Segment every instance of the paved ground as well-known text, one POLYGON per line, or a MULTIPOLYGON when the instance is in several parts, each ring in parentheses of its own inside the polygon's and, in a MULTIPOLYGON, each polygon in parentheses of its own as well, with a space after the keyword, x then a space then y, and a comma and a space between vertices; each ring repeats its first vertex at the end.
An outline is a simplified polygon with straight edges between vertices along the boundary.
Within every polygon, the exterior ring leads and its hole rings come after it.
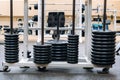
MULTIPOLYGON (((48 71, 46 72, 41 72, 37 71, 37 68, 22 69, 18 67, 11 67, 11 72, 7 73, 8 72, 1 72, 0 75, 0 80, 120 80, 120 56, 116 56, 116 62, 113 67, 113 68, 110 69, 110 73, 108 74, 99 74, 98 75, 97 70, 101 70, 100 69, 96 69, 96 68, 91 71, 88 71, 81 68, 75 68, 77 69, 69 68, 70 69, 66 68, 48 68, 48 71)), ((2 70, 2 61, 4 60, 3 56, 4 58, 4 46, 2 45, 0 45, 0 59, 1 57, 0 63, 0 67, 2 70)), ((22 49, 24 48, 22 44, 20 44, 20 50, 24 50, 22 49)), ((32 42, 29 46, 29 49, 32 49, 32 42)), ((82 44, 81 47, 83 46, 82 44)), ((85 49, 80 49, 83 50, 85 49)))

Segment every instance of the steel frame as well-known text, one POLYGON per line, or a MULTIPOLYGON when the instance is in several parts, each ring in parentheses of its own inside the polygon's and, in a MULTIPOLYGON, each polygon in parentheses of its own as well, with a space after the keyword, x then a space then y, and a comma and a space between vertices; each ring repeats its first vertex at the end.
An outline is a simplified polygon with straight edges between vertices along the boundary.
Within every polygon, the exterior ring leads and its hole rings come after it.
MULTIPOLYGON (((89 68, 93 67, 97 67, 91 63, 90 55, 91 51, 91 30, 92 32, 91 27, 91 20, 92 4, 92 0, 86 0, 85 4, 86 6, 86 16, 85 21, 86 19, 85 26, 86 24, 85 30, 86 34, 85 32, 85 40, 86 38, 85 43, 85 52, 84 57, 80 57, 79 55, 79 59, 81 60, 84 60, 84 62, 80 61, 79 62, 78 64, 69 64, 66 62, 53 62, 47 65, 37 65, 34 63, 32 62, 34 61, 29 61, 27 57, 28 45, 28 33, 27 33, 29 28, 28 27, 28 0, 24 0, 24 48, 25 46, 24 51, 24 57, 17 63, 11 64, 4 62, 3 63, 3 67, 6 66, 10 66, 8 67, 13 66, 19 67, 24 66, 35 67, 39 66, 46 67, 67 67, 65 68, 72 67, 78 67, 76 68, 84 67, 88 68, 91 67, 89 68)), ((41 23, 40 24, 41 18, 41 14, 39 14, 38 21, 39 22, 37 30, 38 29, 40 29, 41 23)), ((42 7, 40 6, 39 5, 38 13, 42 12, 41 11, 40 8, 42 7)), ((40 36, 39 34, 37 42, 40 42, 40 36)), ((41 0, 39 0, 38 3, 39 4, 41 4, 41 0)), ((78 26, 80 26, 83 24, 79 23, 78 26)), ((83 0, 79 0, 80 4, 82 1, 83 0)), ((78 16, 81 18, 81 15, 78 16)), ((78 20, 81 21, 81 19, 78 20)), ((80 7, 81 9, 81 6, 80 7)), ((81 35, 81 32, 80 33, 81 35)))

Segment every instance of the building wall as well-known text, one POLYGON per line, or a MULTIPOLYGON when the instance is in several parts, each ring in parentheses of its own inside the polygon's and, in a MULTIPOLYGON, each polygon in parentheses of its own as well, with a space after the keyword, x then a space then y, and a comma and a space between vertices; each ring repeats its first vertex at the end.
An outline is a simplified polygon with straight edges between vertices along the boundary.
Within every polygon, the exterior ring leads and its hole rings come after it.
MULTIPOLYGON (((10 12, 9 10, 10 6, 9 8, 10 4, 9 6, 9 0, 0 0, 0 7, 1 5, 0 10, 0 25, 9 25, 9 12, 10 12)), ((17 22, 18 18, 23 18, 24 10, 24 0, 13 0, 14 2, 14 25, 17 26, 17 22)), ((46 17, 49 11, 53 11, 58 10, 56 11, 65 10, 72 10, 72 6, 70 5, 47 5, 45 7, 46 13, 45 11, 46 17)), ((108 9, 113 9, 120 10, 120 4, 119 6, 120 0, 108 0, 108 9)), ((28 0, 29 2, 29 7, 31 7, 32 9, 33 10, 29 10, 29 15, 30 17, 36 14, 37 14, 37 10, 34 10, 33 7, 33 4, 37 3, 38 0, 28 0)), ((45 2, 46 4, 57 3, 61 3, 72 4, 72 0, 45 0, 45 2)), ((92 0, 93 8, 96 8, 97 6, 98 5, 96 4, 103 4, 103 0, 92 0)), ((66 16, 70 17, 69 16, 73 13, 70 11, 65 11, 66 16)), ((96 11, 93 11, 92 15, 97 15, 96 11)), ((112 13, 108 12, 108 14, 107 12, 108 16, 112 15, 112 13)), ((118 11, 117 16, 120 16, 120 12, 119 13, 118 11)), ((101 14, 102 16, 103 12, 101 12, 101 14)), ((101 9, 103 6, 101 5, 101 9)), ((84 4, 84 0, 83 0, 83 2, 84 4)))

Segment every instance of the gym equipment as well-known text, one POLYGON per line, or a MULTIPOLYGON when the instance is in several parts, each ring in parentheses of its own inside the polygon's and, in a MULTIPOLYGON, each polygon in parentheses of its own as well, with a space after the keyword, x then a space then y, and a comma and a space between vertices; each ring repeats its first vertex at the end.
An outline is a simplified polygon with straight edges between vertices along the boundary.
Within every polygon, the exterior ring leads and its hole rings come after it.
POLYGON ((115 62, 115 32, 113 32, 105 31, 107 32, 101 31, 97 32, 93 32, 92 39, 92 56, 91 54, 92 58, 91 59, 93 64, 101 66, 110 66, 114 64, 115 62))
POLYGON ((15 63, 19 61, 19 45, 18 41, 19 43, 19 38, 18 34, 13 34, 13 0, 10 0, 10 34, 8 33, 9 34, 5 34, 5 61, 8 63, 15 63))
MULTIPOLYGON (((70 59, 68 54, 67 52, 67 58, 71 60, 69 60, 70 62, 70 64, 64 61, 52 61, 51 63, 47 64, 36 64, 32 61, 34 60, 30 61, 27 57, 28 45, 28 29, 31 29, 38 30, 38 37, 39 37, 37 41, 38 43, 38 47, 39 43, 41 47, 40 40, 40 29, 42 33, 44 33, 43 26, 42 29, 39 27, 37 29, 36 27, 34 28, 28 28, 28 0, 24 0, 24 9, 25 13, 24 20, 24 45, 25 49, 23 54, 23 58, 17 63, 16 64, 12 64, 4 62, 3 63, 4 70, 6 70, 8 67, 5 66, 20 66, 18 67, 23 66, 34 67, 38 67, 40 70, 42 66, 42 70, 46 69, 46 67, 63 67, 68 68, 66 67, 73 68, 81 68, 79 67, 90 69, 97 67, 98 68, 103 68, 103 72, 107 72, 111 66, 107 65, 109 66, 97 66, 91 62, 91 58, 92 56, 89 54, 91 54, 91 48, 92 47, 91 45, 92 41, 91 43, 92 36, 90 35, 92 35, 91 28, 91 13, 92 7, 91 5, 92 1, 88 0, 85 4, 86 8, 85 15, 86 13, 85 18, 85 22, 86 20, 85 24, 86 28, 85 26, 85 34, 86 32, 85 37, 86 41, 85 42, 85 52, 83 55, 80 51, 78 58, 78 63, 76 60, 77 60, 77 58, 73 58, 77 56, 71 57, 70 55, 70 59)), ((110 44, 110 48, 108 48, 107 49, 106 46, 110 42, 106 43, 106 42, 103 43, 105 46, 102 47, 105 47, 106 49, 101 49, 103 50, 100 49, 98 43, 99 44, 101 43, 97 42, 96 42, 97 40, 98 42, 99 38, 96 39, 98 40, 94 39, 96 40, 92 43, 98 45, 92 46, 97 49, 93 49, 92 50, 94 50, 94 52, 95 56, 93 56, 95 58, 95 62, 96 61, 100 60, 97 58, 96 60, 96 57, 102 53, 99 53, 99 51, 103 51, 102 52, 105 56, 102 56, 102 58, 105 58, 106 56, 106 52, 108 52, 110 54, 109 59, 107 59, 108 61, 112 62, 114 62, 110 60, 114 60, 114 58, 111 59, 110 57, 113 57, 113 55, 111 55, 113 50, 115 49, 111 49, 112 46, 111 45, 115 44, 113 43, 110 44), (96 47, 99 47, 97 48, 96 47)), ((73 48, 78 46, 73 43, 75 43, 77 44, 78 40, 78 36, 74 34, 75 32, 75 30, 84 30, 81 28, 75 27, 74 23, 72 29, 72 35, 69 35, 73 37, 69 37, 68 44, 71 43, 69 44, 71 45, 72 44, 73 47, 71 47, 71 46, 68 45, 67 47, 73 48), (73 39, 75 40, 72 40, 73 39)), ((41 15, 42 14, 38 14, 39 18, 38 16, 38 23, 40 27, 41 21, 40 20, 41 15)), ((77 18, 81 21, 79 24, 80 26, 82 22, 82 17, 79 13, 79 17, 81 18, 77 18)), ((41 11, 40 5, 39 5, 38 9, 38 13, 43 12, 45 11, 41 11)), ((67 29, 71 30, 71 28, 61 28, 58 30, 66 30, 64 29, 69 30, 67 29)), ((57 30, 54 28, 44 28, 47 30, 57 30)), ((42 34, 41 42, 43 43, 44 41, 44 37, 43 37, 44 35, 42 34)), ((79 0, 80 6, 82 6, 81 1, 79 0)), ((71 51, 69 50, 70 54, 75 52, 71 51)), ((107 38, 107 40, 111 40, 111 38, 107 38)), ((37 58, 36 60, 40 61, 41 60, 37 58)), ((55 40, 57 41, 60 39, 58 38, 55 40)), ((105 41, 106 41, 106 37, 105 39, 102 40, 105 41)), ((73 18, 73 23, 75 22, 73 18)), ((42 25, 44 22, 44 21, 42 21, 42 25)), ((35 50, 39 49, 41 48, 35 48, 37 49, 35 50)), ((105 59, 102 59, 103 62, 105 59)), ((40 0, 38 4, 40 4, 40 0)), ((44 48, 41 50, 45 49, 47 48, 44 48)), ((100 36, 97 35, 97 37, 98 37, 100 36)), ((68 48, 67 48, 67 50, 70 49, 68 48)), ((80 7, 79 7, 80 9, 82 8, 80 7)), ((113 39, 112 39, 113 41, 115 40, 113 39)), ((58 44, 57 47, 59 47, 58 44)), ((41 19, 43 20, 43 18, 41 19)), ((77 49, 79 48, 75 48, 77 49)), ((76 51, 75 49, 74 51, 76 51)), ((100 40, 101 41, 101 38, 100 40)))
POLYGON ((93 31, 92 34, 92 48, 91 61, 94 65, 102 67, 111 66, 115 63, 115 41, 116 33, 114 32, 108 31, 106 28, 106 23, 107 25, 111 23, 108 21, 107 23, 106 18, 106 12, 107 0, 104 0, 104 12, 103 23, 103 27, 102 29, 104 30, 100 31, 93 31))
MULTIPOLYGON (((35 44, 33 49, 34 50, 34 62, 35 64, 49 64, 51 62, 51 45, 46 45, 46 44, 44 44, 44 0, 42 0, 42 11, 41 11, 42 13, 41 13, 42 15, 41 16, 42 17, 42 23, 41 26, 42 26, 42 31, 41 31, 41 44, 39 44, 39 42, 37 42, 37 44, 35 44)), ((37 35, 40 36, 40 34, 37 35)), ((39 13, 40 14, 40 13, 39 13)), ((38 20, 39 20, 39 19, 38 20)), ((39 37, 38 38, 39 38, 39 37)), ((39 41, 39 40, 38 40, 39 41)))
POLYGON ((50 40, 46 43, 52 44, 51 53, 52 57, 51 55, 52 59, 52 61, 66 61, 67 59, 67 42, 63 40, 59 40, 60 38, 60 32, 59 27, 61 27, 62 25, 62 28, 65 22, 65 19, 64 12, 59 13, 61 12, 54 14, 56 21, 55 19, 56 22, 57 30, 53 31, 55 32, 52 36, 54 40, 50 40))
POLYGON ((79 36, 77 35, 75 35, 75 0, 73 0, 73 16, 72 20, 73 24, 72 22, 73 25, 72 30, 72 34, 70 35, 68 35, 68 47, 67 60, 68 63, 74 64, 78 63, 78 48, 79 40, 79 36))
POLYGON ((58 61, 56 62, 61 61, 66 61, 67 59, 67 41, 61 40, 56 41, 54 40, 50 40, 46 43, 51 44, 52 44, 51 51, 51 55, 52 61, 58 61))
POLYGON ((34 15, 32 18, 33 21, 37 22, 38 20, 38 15, 34 15))

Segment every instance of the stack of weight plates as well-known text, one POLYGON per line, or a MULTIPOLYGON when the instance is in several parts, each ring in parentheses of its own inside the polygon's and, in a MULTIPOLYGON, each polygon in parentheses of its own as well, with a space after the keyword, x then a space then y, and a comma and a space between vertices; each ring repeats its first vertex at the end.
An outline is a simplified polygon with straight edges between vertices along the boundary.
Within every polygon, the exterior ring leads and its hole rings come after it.
POLYGON ((67 41, 63 40, 58 40, 60 41, 54 40, 50 40, 46 43, 49 44, 53 45, 52 46, 51 49, 52 61, 66 61, 67 59, 67 41))
POLYGON ((51 45, 43 45, 38 44, 34 45, 34 49, 33 47, 34 53, 34 63, 39 64, 49 64, 51 61, 51 45))
POLYGON ((115 62, 115 32, 109 32, 111 31, 106 32, 108 31, 104 32, 103 31, 99 32, 93 32, 92 35, 92 52, 91 59, 93 64, 100 66, 110 66, 114 64, 115 62))
POLYGON ((6 34, 5 37, 5 61, 8 63, 15 63, 19 61, 19 42, 18 44, 19 40, 18 35, 16 34, 6 34))
POLYGON ((69 35, 68 38, 68 42, 67 55, 67 62, 73 64, 79 63, 78 62, 78 51, 79 47, 78 49, 79 45, 78 47, 79 43, 79 36, 77 35, 69 35))

